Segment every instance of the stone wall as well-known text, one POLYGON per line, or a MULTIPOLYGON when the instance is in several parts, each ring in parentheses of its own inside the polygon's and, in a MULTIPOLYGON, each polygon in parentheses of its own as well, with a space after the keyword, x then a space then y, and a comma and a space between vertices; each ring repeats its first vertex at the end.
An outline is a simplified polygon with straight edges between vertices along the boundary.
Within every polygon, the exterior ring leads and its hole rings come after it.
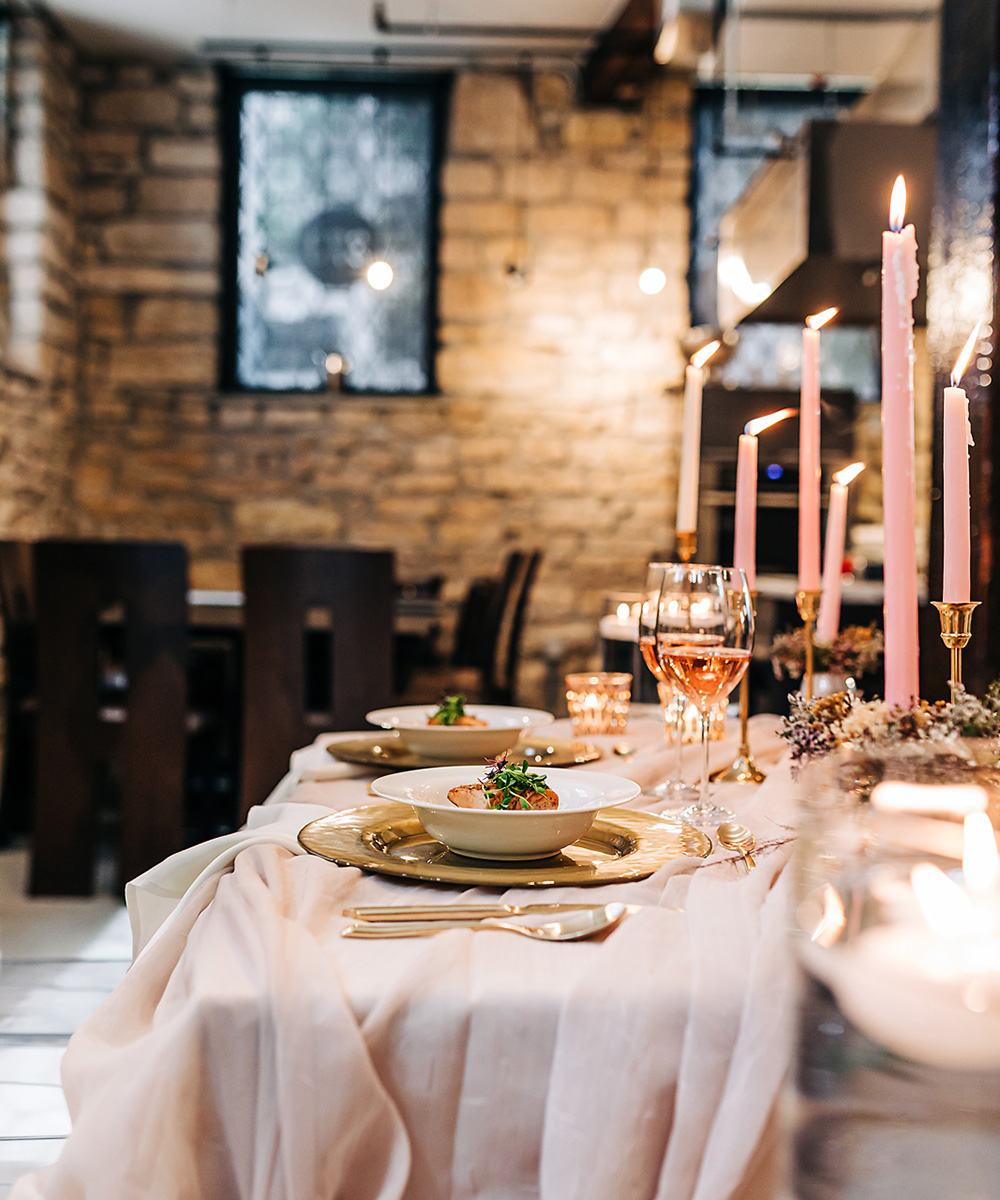
POLYGON ((15 22, 10 47, 8 175, 3 199, 2 331, 4 348, 0 358, 0 535, 28 538, 66 532, 71 526, 68 501, 71 434, 69 428, 75 405, 77 339, 76 252, 73 205, 77 186, 78 96, 73 49, 45 21, 29 16, 15 22))
POLYGON ((81 535, 181 538, 191 548, 195 586, 236 587, 240 543, 268 539, 394 548, 403 579, 443 573, 453 597, 477 574, 494 574, 508 548, 540 546, 546 554, 529 615, 522 693, 537 699, 543 648, 590 653, 603 590, 638 586, 651 551, 670 544, 682 365, 678 340, 686 330, 688 87, 677 79, 660 82, 637 113, 579 107, 567 79, 543 75, 526 90, 514 76, 465 73, 456 80, 443 176, 438 396, 386 398, 321 395, 220 395, 215 384, 220 231, 216 85, 210 69, 93 61, 82 65, 81 380, 73 466, 75 519, 81 535), (636 280, 648 257, 668 273, 667 288, 654 298, 641 295, 636 280))

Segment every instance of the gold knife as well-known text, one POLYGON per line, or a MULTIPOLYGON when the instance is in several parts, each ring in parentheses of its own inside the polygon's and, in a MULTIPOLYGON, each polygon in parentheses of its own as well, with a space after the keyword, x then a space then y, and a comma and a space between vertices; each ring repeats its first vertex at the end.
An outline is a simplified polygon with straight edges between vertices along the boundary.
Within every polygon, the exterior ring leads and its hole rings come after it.
MULTIPOLYGON (((441 905, 408 905, 355 907, 343 909, 343 916, 358 921, 399 922, 445 920, 477 920, 534 914, 573 912, 593 907, 592 903, 582 901, 575 903, 537 903, 520 906, 499 904, 441 905)), ((643 906, 629 905, 629 910, 633 911, 643 906)), ((669 911, 682 911, 677 908, 669 911)))

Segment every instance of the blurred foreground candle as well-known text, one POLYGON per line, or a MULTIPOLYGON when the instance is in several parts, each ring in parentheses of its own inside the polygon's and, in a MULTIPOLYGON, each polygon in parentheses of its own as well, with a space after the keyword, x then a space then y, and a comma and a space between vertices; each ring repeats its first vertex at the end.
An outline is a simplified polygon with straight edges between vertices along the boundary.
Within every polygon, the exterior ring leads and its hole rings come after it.
POLYGON ((969 421, 967 393, 958 385, 974 350, 980 327, 978 323, 959 356, 951 375, 951 386, 944 389, 943 438, 943 574, 942 600, 948 603, 967 603, 970 599, 970 569, 971 547, 970 522, 969 446, 974 445, 969 421))
POLYGON ((746 576, 748 587, 753 591, 756 581, 756 518, 757 496, 758 434, 796 413, 790 407, 746 423, 744 434, 739 436, 737 471, 733 566, 743 570, 746 576))
POLYGON ((834 306, 807 318, 802 337, 801 399, 799 413, 800 429, 799 476, 799 589, 813 591, 820 589, 820 519, 821 497, 820 429, 821 419, 820 394, 820 329, 839 311, 834 306))
POLYGON ((885 700, 891 705, 909 706, 919 693, 919 655, 915 504, 915 460, 913 366, 914 362, 912 305, 918 289, 917 246, 913 224, 904 227, 906 200, 905 180, 900 175, 894 185, 890 206, 890 230, 883 232, 882 310, 882 389, 884 572, 885 700))
POLYGON ((685 533, 694 534, 697 530, 702 404, 705 366, 722 344, 714 340, 695 353, 686 369, 684 407, 684 420, 678 493, 676 527, 678 534, 685 533))
POLYGON ((834 641, 839 631, 841 596, 841 581, 846 535, 848 485, 864 468, 864 464, 859 462, 850 465, 834 475, 829 498, 821 601, 816 632, 818 639, 828 642, 834 641))
POLYGON ((618 673, 601 672, 597 673, 572 673, 565 676, 567 706, 572 724, 574 737, 621 732, 626 726, 630 702, 632 674, 623 672, 618 673))

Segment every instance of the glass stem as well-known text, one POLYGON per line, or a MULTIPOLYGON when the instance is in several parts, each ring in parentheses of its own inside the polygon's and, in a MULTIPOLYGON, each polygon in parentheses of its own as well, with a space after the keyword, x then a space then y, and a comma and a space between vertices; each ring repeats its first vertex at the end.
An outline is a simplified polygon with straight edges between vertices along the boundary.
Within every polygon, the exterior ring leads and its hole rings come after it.
POLYGON ((704 809, 708 808, 709 781, 709 728, 710 722, 708 709, 704 706, 700 706, 702 762, 702 767, 699 805, 704 809))
POLYGON ((684 697, 678 693, 674 698, 675 720, 675 736, 677 753, 676 768, 676 780, 678 784, 683 783, 683 749, 684 715, 686 704, 684 697))

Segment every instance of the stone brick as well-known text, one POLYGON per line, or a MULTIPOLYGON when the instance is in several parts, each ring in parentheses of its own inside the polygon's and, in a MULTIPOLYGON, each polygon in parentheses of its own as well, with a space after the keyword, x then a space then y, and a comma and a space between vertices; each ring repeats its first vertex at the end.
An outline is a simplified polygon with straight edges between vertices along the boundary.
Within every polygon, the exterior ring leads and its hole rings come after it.
POLYGON ((81 194, 81 208, 84 213, 96 216, 106 216, 120 214, 126 209, 126 193, 122 187, 110 185, 88 187, 81 194))
POLYGON ((181 137, 173 138, 157 137, 151 140, 149 150, 151 165, 157 169, 181 172, 201 172, 218 170, 220 165, 219 147, 216 141, 210 138, 181 137))
POLYGON ((196 103, 188 106, 184 114, 183 124, 188 128, 200 131, 214 130, 217 125, 217 108, 211 103, 196 103))
POLYGON ((220 286, 216 271, 109 265, 95 263, 86 267, 81 274, 81 280, 84 286, 97 291, 104 291, 141 294, 184 293, 206 295, 216 295, 220 286))
POLYGON ((497 192, 499 172, 495 163, 476 159, 460 159, 445 163, 442 172, 442 193, 449 198, 490 198, 497 192))
POLYGON ((485 201, 479 202, 459 202, 453 201, 444 205, 442 212, 442 227, 446 234, 481 234, 512 233, 519 230, 522 218, 518 206, 506 203, 485 201))
POLYGON ((175 91, 167 88, 131 87, 102 93, 95 97, 92 104, 92 116, 94 121, 104 124, 134 126, 153 129, 172 128, 176 123, 180 109, 180 101, 175 91))
POLYGON ((568 147, 597 148, 624 146, 630 141, 638 125, 638 118, 616 110, 606 109, 584 111, 574 111, 567 118, 563 127, 564 142, 568 147))
POLYGON ((452 153, 485 153, 496 155, 505 152, 528 150, 534 146, 536 138, 525 97, 517 79, 511 76, 468 72, 458 75, 452 95, 449 145, 452 153))
POLYGON ((571 173, 570 165, 553 157, 528 160, 515 160, 506 166, 504 172, 504 194, 510 198, 535 203, 561 199, 567 194, 571 173))
POLYGON ((194 337, 201 338, 216 335, 218 324, 218 310, 216 305, 209 301, 185 299, 161 299, 149 298, 140 301, 135 312, 133 330, 136 338, 142 339, 194 337))
POLYGON ((216 353, 214 344, 185 342, 149 345, 121 345, 112 347, 107 376, 109 383, 145 385, 149 384, 214 386, 216 373, 216 353))
POLYGON ((139 181, 138 209, 150 212, 192 213, 216 213, 219 207, 220 186, 217 177, 203 177, 149 176, 139 181))
POLYGON ((541 234, 573 235, 588 238, 601 236, 611 228, 612 222, 610 209, 598 205, 579 203, 540 205, 529 208, 527 218, 529 232, 541 234))
POLYGON ((103 231, 105 248, 111 256, 148 262, 181 263, 192 266, 210 265, 216 261, 219 247, 219 232, 216 225, 207 221, 160 220, 131 219, 106 223, 103 231))
POLYGON ((332 505, 289 499, 271 499, 267 500, 245 500, 235 504, 233 515, 236 532, 241 540, 262 540, 274 537, 290 540, 300 538, 316 540, 335 537, 341 529, 340 517, 332 505))
POLYGON ((124 333, 124 325, 121 301, 115 296, 93 295, 86 298, 84 309, 86 335, 107 340, 120 339, 124 333))

